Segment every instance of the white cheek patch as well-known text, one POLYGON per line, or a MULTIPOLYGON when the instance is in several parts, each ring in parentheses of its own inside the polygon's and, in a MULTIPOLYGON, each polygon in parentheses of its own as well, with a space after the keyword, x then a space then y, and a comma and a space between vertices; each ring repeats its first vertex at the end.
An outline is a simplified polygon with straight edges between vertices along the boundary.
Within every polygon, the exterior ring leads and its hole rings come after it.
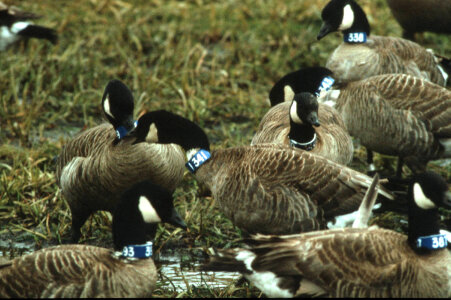
POLYGON ((115 118, 111 112, 110 107, 109 99, 109 95, 107 95, 105 100, 103 104, 103 106, 104 112, 112 118, 115 119, 115 118))
POLYGON ((292 101, 294 97, 295 94, 292 88, 288 85, 284 86, 284 100, 285 102, 290 101, 292 101))
POLYGON ((157 143, 158 141, 158 129, 157 129, 155 124, 153 122, 150 126, 149 131, 146 137, 146 141, 152 143, 157 143))
POLYGON ((415 202, 420 208, 425 209, 431 209, 436 207, 436 205, 427 197, 424 194, 421 187, 418 183, 415 183, 413 187, 413 195, 415 202))
POLYGON ((290 109, 290 117, 293 121, 294 123, 299 124, 303 124, 302 120, 300 118, 297 113, 297 102, 295 101, 293 101, 291 106, 290 109))
POLYGON ((11 27, 11 32, 15 34, 16 34, 23 30, 31 24, 32 23, 26 22, 15 22, 11 27))
POLYGON ((350 28, 352 25, 354 21, 354 14, 353 12, 350 4, 347 4, 343 9, 343 18, 341 23, 338 29, 342 31, 350 28))
POLYGON ((152 205, 148 198, 144 196, 140 196, 139 203, 138 207, 143 217, 143 218, 146 223, 157 223, 161 222, 161 219, 155 209, 152 205))

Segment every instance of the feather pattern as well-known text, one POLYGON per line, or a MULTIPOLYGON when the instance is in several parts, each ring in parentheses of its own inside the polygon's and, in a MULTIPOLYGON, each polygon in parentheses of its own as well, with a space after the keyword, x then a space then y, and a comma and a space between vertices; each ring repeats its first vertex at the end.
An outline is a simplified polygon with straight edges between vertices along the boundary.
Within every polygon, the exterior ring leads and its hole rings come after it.
POLYGON ((434 55, 416 43, 404 39, 393 37, 386 37, 371 35, 365 44, 353 44, 343 43, 338 47, 334 51, 328 59, 326 65, 334 73, 334 77, 340 82, 348 82, 362 79, 377 75, 393 73, 403 73, 419 77, 425 79, 442 86, 446 86, 446 82, 438 66, 437 59, 434 55))
MULTIPOLYGON (((295 278, 299 280, 285 281, 285 288, 291 292, 293 296, 304 296, 309 295, 339 297, 451 297, 451 255, 447 249, 439 250, 427 255, 419 256, 410 248, 407 242, 407 236, 390 230, 374 227, 360 229, 350 228, 326 230, 286 236, 267 236, 259 235, 244 241, 250 246, 245 250, 233 249, 220 251, 221 257, 213 257, 210 263, 216 271, 222 268, 214 268, 216 261, 221 261, 223 257, 236 257, 240 251, 249 251, 255 254, 255 258, 252 262, 251 267, 253 272, 272 272, 283 281, 288 278, 295 278)), ((213 269, 209 265, 203 269, 213 269)), ((243 274, 248 277, 249 271, 243 274)))
MULTIPOLYGON (((321 126, 314 129, 317 135, 317 143, 311 152, 325 157, 338 163, 346 165, 351 162, 353 153, 353 147, 352 140, 340 115, 335 109, 326 105, 319 104, 318 116, 321 126)), ((290 122, 289 113, 291 102, 282 102, 269 110, 262 119, 258 129, 252 140, 251 145, 266 143, 274 143, 289 146, 290 144, 288 136, 290 129, 290 122)))
MULTIPOLYGON (((360 139, 361 143, 368 148, 384 154, 406 157, 412 156, 426 160, 441 158, 445 148, 440 142, 440 138, 451 138, 451 92, 444 88, 419 78, 403 74, 389 74, 376 76, 359 81, 350 83, 340 90, 335 107, 341 114, 346 125, 351 135, 360 139)), ((334 91, 322 95, 320 101, 327 101, 334 91)))
MULTIPOLYGON (((282 145, 266 144, 214 150, 211 154, 211 158, 195 173, 196 179, 205 184, 211 189, 212 195, 217 201, 223 213, 237 226, 249 232, 271 233, 278 234, 315 230, 325 227, 325 220, 357 209, 367 189, 371 184, 371 178, 358 172, 306 151, 297 151, 282 145)), ((382 188, 378 192, 387 198, 393 199, 392 195, 386 190, 382 188)))
POLYGON ((39 297, 43 298, 56 297, 86 298, 99 297, 150 297, 156 283, 157 275, 156 269, 152 259, 129 260, 119 259, 112 250, 86 245, 63 245, 37 251, 14 260, 8 264, 0 267, 0 296, 8 298, 22 298, 39 297))
POLYGON ((134 138, 125 138, 114 144, 116 135, 112 125, 104 123, 81 133, 65 145, 57 162, 56 176, 63 195, 68 202, 71 209, 73 221, 73 230, 79 230, 88 216, 98 210, 113 211, 119 199, 120 194, 133 184, 147 179, 163 187, 172 192, 181 181, 183 176, 185 159, 183 150, 178 145, 172 144, 165 145, 145 142, 134 144, 134 138))

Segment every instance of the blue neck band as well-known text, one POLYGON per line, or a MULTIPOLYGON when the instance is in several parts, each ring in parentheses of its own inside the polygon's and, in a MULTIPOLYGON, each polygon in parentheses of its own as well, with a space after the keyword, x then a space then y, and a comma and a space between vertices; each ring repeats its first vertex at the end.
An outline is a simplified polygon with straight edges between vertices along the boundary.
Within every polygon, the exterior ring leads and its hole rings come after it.
MULTIPOLYGON (((123 126, 119 126, 116 130, 116 134, 118 139, 122 139, 129 131, 123 126)), ((138 123, 138 120, 134 121, 134 127, 137 127, 138 123)))
POLYGON ((344 42, 347 43, 366 43, 367 39, 367 35, 366 32, 351 32, 353 33, 344 34, 344 42))
POLYGON ((123 257, 134 258, 147 258, 152 257, 152 242, 147 242, 146 244, 140 245, 132 245, 124 246, 123 250, 122 251, 122 255, 123 257))
POLYGON ((418 238, 417 241, 417 248, 423 248, 431 250, 436 250, 446 248, 448 244, 447 238, 445 234, 436 234, 438 235, 423 236, 418 238))
POLYGON ((201 149, 185 164, 185 165, 191 173, 193 173, 203 164, 211 157, 210 153, 207 150, 201 149))
POLYGON ((322 91, 327 91, 331 89, 335 81, 331 76, 326 76, 322 81, 318 89, 315 93, 317 97, 319 96, 322 91))

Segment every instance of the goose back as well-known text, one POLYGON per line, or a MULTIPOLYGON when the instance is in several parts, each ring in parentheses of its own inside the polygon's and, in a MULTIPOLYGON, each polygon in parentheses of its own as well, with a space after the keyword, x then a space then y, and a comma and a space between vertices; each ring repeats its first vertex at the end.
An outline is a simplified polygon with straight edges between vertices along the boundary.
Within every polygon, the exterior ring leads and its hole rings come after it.
MULTIPOLYGON (((195 173, 197 180, 206 184, 211 190, 223 213, 237 226, 249 232, 283 234, 314 230, 325 228, 325 221, 337 215, 348 213, 357 209, 367 189, 372 181, 370 177, 331 161, 325 158, 306 151, 298 151, 282 145, 266 144, 214 150, 211 154, 211 158, 195 173)), ((378 191, 385 197, 392 198, 391 194, 384 189, 378 191)))
MULTIPOLYGON (((318 111, 318 117, 321 125, 315 128, 317 139, 316 145, 311 152, 322 156, 341 164, 347 165, 351 162, 353 153, 353 146, 351 138, 343 121, 339 113, 333 108, 323 104, 319 104, 318 111)), ((252 140, 251 145, 266 143, 274 143, 289 146, 290 142, 288 136, 290 129, 290 119, 289 114, 291 102, 282 102, 271 108, 262 119, 260 123, 257 131, 252 140)))
MULTIPOLYGON (((444 150, 438 139, 451 137, 450 133, 451 111, 451 93, 444 88, 421 79, 403 74, 391 74, 376 76, 363 80, 350 83, 340 90, 335 107, 341 114, 346 125, 351 135, 360 139, 363 145, 378 152, 390 155, 398 155, 403 157, 412 156, 434 159, 441 157, 444 150)), ((333 96, 334 90, 321 97, 320 102, 333 96)))
POLYGON ((362 79, 377 75, 393 73, 403 73, 419 77, 425 79, 442 86, 446 86, 446 81, 438 65, 439 59, 426 49, 415 43, 404 39, 393 37, 387 37, 370 35, 366 43, 356 44, 343 43, 336 48, 328 59, 326 65, 333 73, 338 82, 348 82, 362 79))
POLYGON ((221 270, 228 261, 228 270, 233 269, 232 260, 240 268, 245 270, 244 275, 266 294, 271 297, 280 296, 282 294, 270 294, 276 291, 284 292, 286 296, 377 297, 451 297, 451 254, 447 249, 437 250, 430 254, 419 256, 408 245, 407 236, 390 230, 381 229, 374 226, 369 228, 350 228, 319 231, 287 236, 266 236, 260 235, 244 241, 250 246, 245 250, 241 249, 222 250, 222 257, 214 257, 206 269, 221 270), (274 274, 273 285, 258 284, 258 272, 267 275, 274 274), (244 266, 241 257, 249 257, 244 266), (273 288, 278 284, 278 289, 273 288))
POLYGON ((396 19, 403 29, 403 37, 413 40, 415 33, 427 31, 439 33, 451 33, 451 4, 449 1, 433 0, 387 0, 388 5, 393 15, 396 19))
POLYGON ((112 250, 86 245, 62 245, 40 250, 30 254, 17 258, 10 262, 0 266, 0 297, 5 298, 47 298, 51 297, 74 298, 113 297, 150 297, 156 283, 157 277, 156 269, 152 259, 143 259, 132 261, 119 260, 112 250))

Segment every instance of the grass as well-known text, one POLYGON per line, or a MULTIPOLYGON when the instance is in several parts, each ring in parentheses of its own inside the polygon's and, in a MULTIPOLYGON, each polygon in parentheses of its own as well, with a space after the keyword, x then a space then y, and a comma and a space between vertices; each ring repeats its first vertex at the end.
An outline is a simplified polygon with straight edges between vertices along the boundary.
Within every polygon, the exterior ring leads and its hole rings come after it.
MULTIPOLYGON (((138 0, 129 2, 116 0, 62 1, 41 0, 16 3, 23 9, 44 15, 39 24, 57 29, 60 38, 57 45, 37 40, 19 44, 0 54, 0 240, 31 240, 36 249, 59 241, 70 234, 70 212, 55 183, 54 160, 67 140, 80 130, 94 126, 103 121, 100 102, 106 82, 114 78, 122 79, 134 93, 137 113, 165 109, 187 117, 204 128, 215 148, 249 144, 261 118, 268 109, 266 99, 272 84, 283 75, 304 66, 324 65, 329 54, 341 41, 339 34, 333 34, 320 42, 315 41, 321 24, 320 12, 327 0, 206 1, 138 0)), ((176 205, 190 228, 185 232, 162 226, 157 233, 156 244, 159 248, 184 247, 195 249, 234 246, 241 233, 219 211, 211 197, 187 174, 183 183, 174 194, 176 205)), ((384 0, 361 0, 375 34, 400 36, 402 31, 391 15, 384 0)), ((259 291, 246 285, 239 287, 234 285, 222 290, 192 288, 180 295, 161 287, 154 294, 163 297, 203 297, 262 296, 259 291)), ((97 212, 83 228, 84 242, 109 245, 111 237, 109 215, 97 212)), ((418 42, 444 56, 451 56, 449 36, 426 33, 419 37, 418 42)), ((390 170, 394 168, 394 159, 376 155, 376 166, 390 170)), ((364 170, 365 152, 357 148, 353 167, 364 170)), ((400 216, 387 215, 380 224, 400 230, 394 222, 400 216)), ((430 164, 451 183, 451 168, 430 164)))

